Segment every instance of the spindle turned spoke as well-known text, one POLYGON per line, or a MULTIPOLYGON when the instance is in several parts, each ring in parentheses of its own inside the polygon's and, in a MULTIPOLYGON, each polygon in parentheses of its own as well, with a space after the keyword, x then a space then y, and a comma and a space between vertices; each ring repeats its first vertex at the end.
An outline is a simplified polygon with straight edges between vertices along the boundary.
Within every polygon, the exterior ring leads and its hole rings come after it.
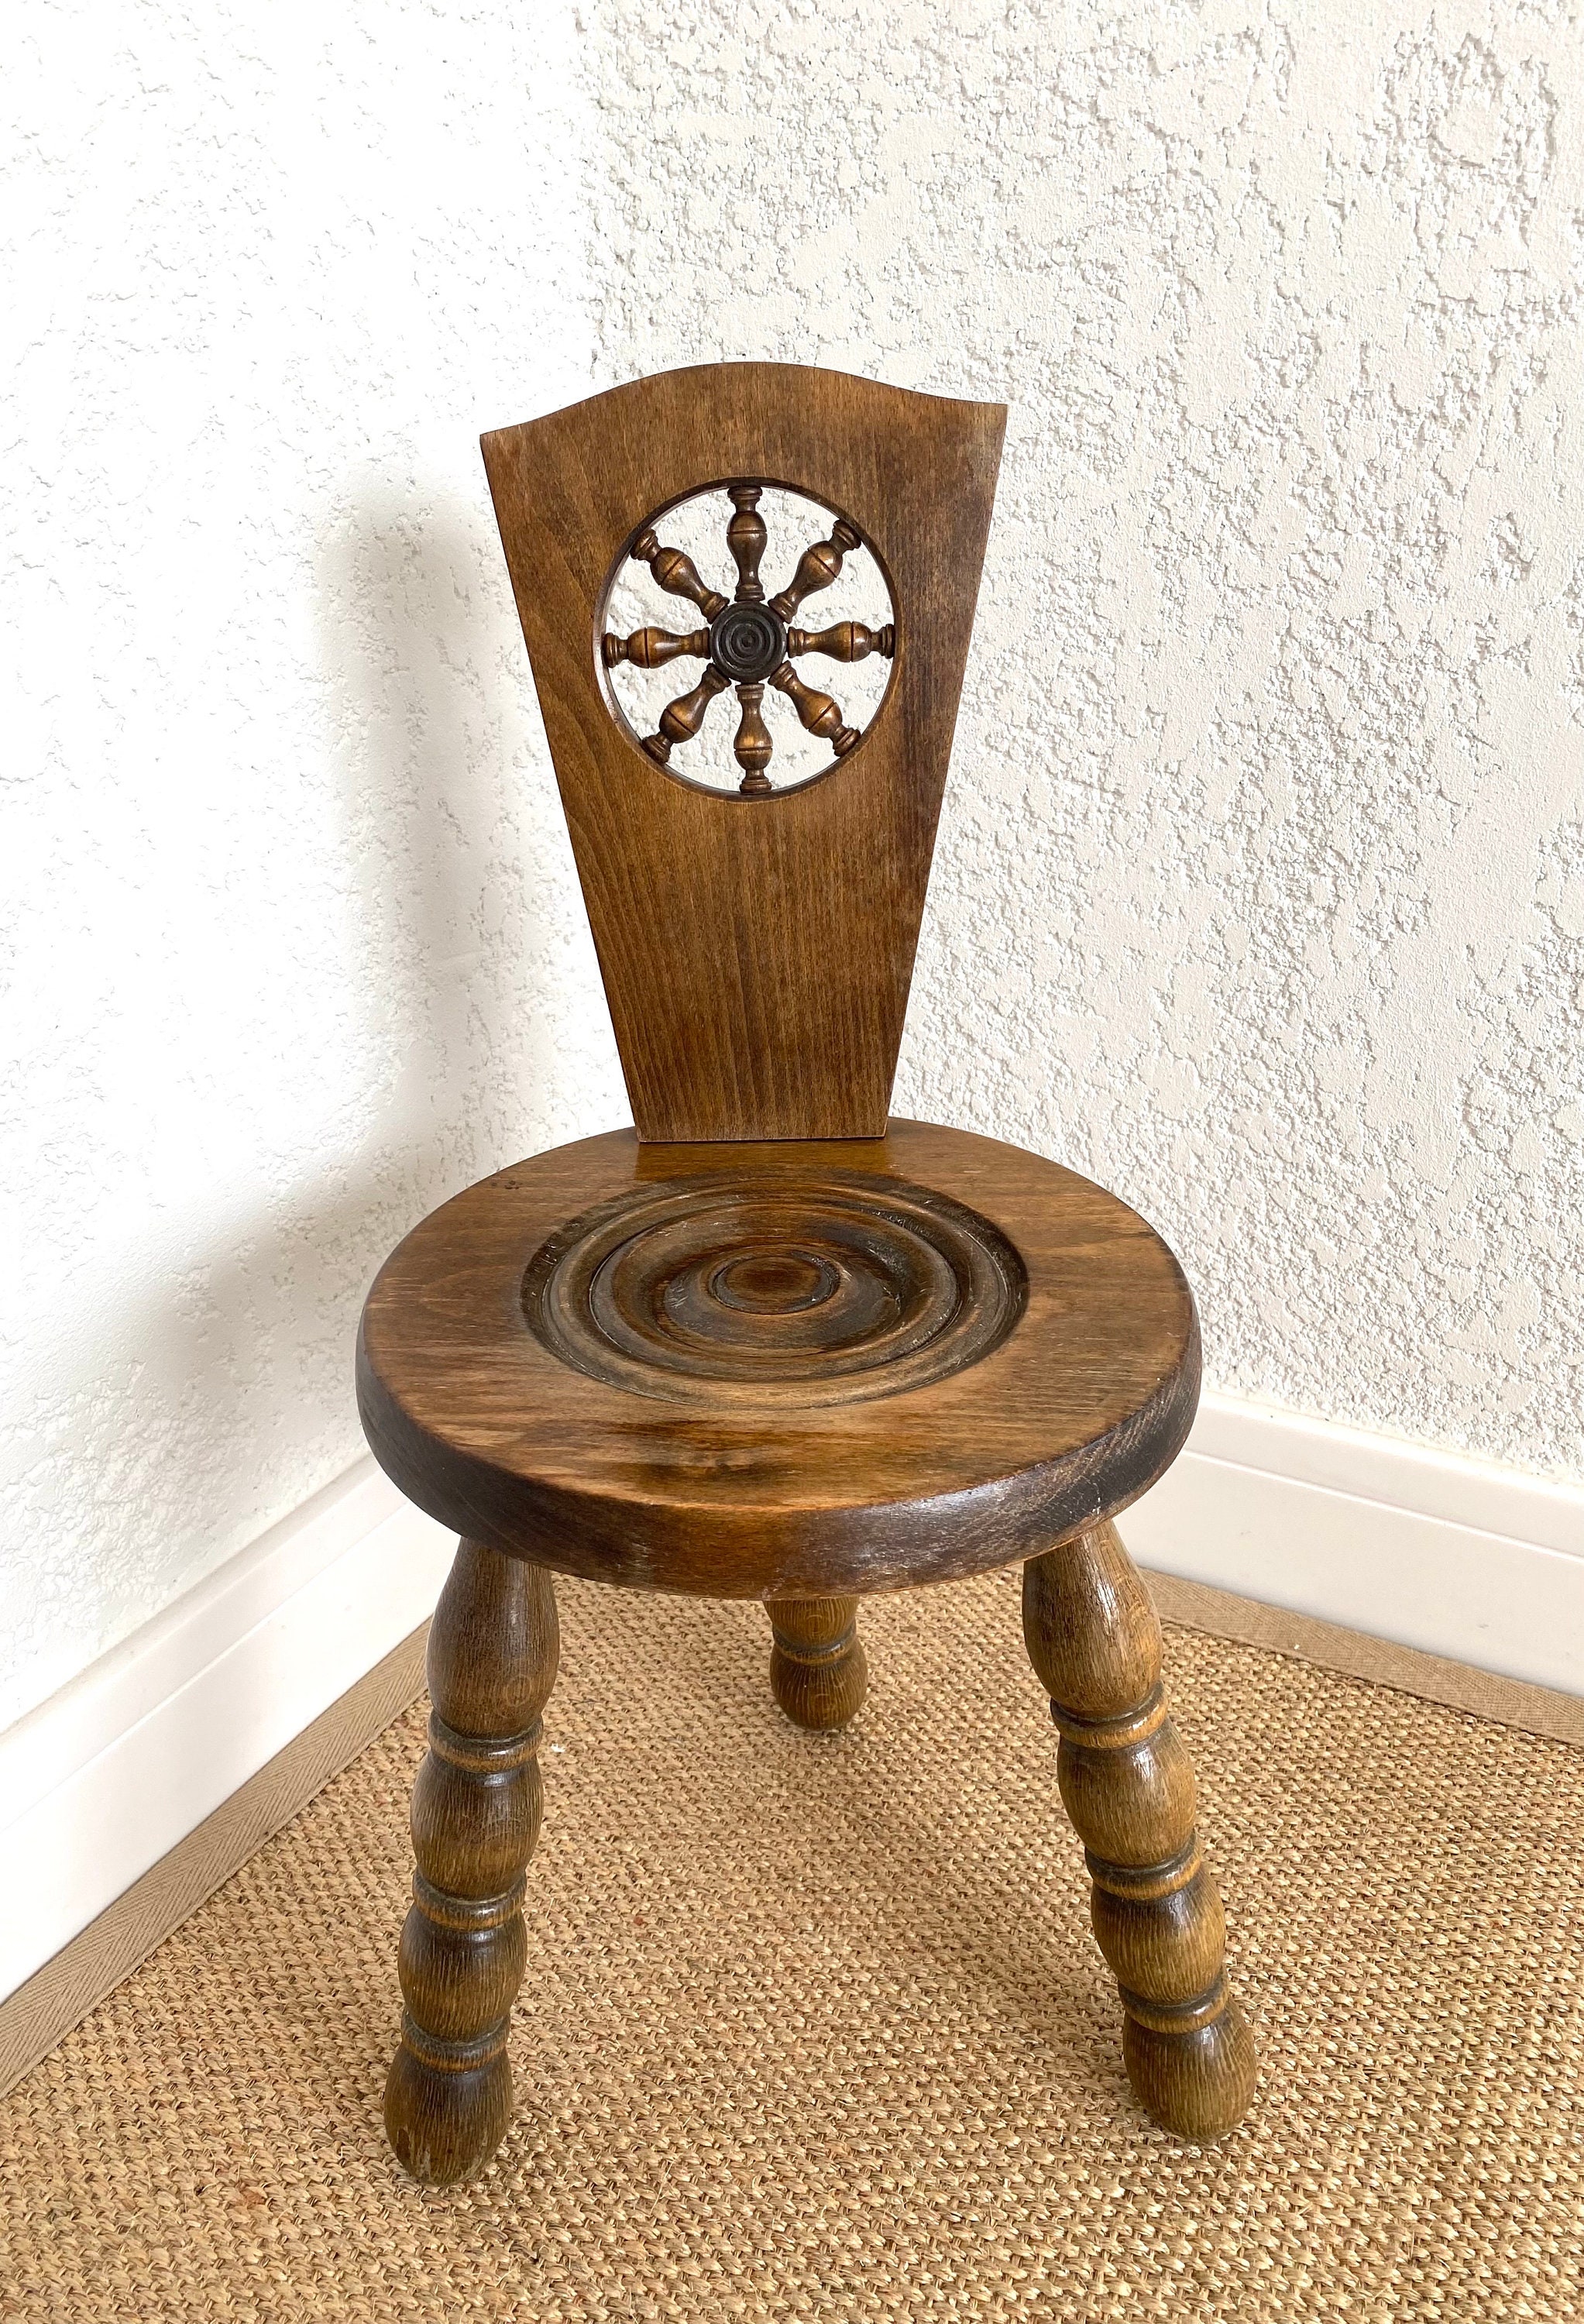
POLYGON ((734 601, 742 604, 763 604, 766 593, 758 570, 769 539, 764 519, 757 512, 762 491, 759 485, 745 484, 728 488, 734 512, 728 524, 726 536, 728 548, 738 568, 739 578, 734 601))
POLYGON ((789 622, 806 598, 833 585, 841 573, 845 556, 861 547, 861 537, 846 518, 836 519, 830 539, 806 549, 788 586, 769 601, 782 620, 789 622))
POLYGON ((709 632, 705 629, 681 635, 660 628, 644 626, 625 639, 609 632, 603 636, 602 649, 603 663, 608 669, 625 662, 646 669, 657 669, 679 658, 707 659, 710 651, 709 632))
POLYGON ((661 545, 652 527, 646 527, 635 540, 631 554, 634 559, 647 564, 661 589, 692 600, 711 622, 727 606, 728 599, 705 584, 692 560, 682 551, 661 545))
POLYGON ((787 641, 788 655, 816 653, 847 663, 859 661, 876 652, 889 659, 895 651, 895 631, 893 623, 874 630, 857 621, 845 621, 814 633, 796 627, 788 629, 787 641))
POLYGON ((730 681, 714 667, 707 668, 697 686, 686 694, 673 700, 661 714, 658 733, 644 739, 643 749, 662 764, 668 761, 672 746, 694 738, 699 732, 711 702, 727 688, 730 681))
POLYGON ((859 731, 844 724, 843 713, 833 698, 806 685, 787 660, 770 675, 769 684, 790 700, 804 728, 829 741, 836 756, 844 756, 860 740, 859 731))
POLYGON ((763 719, 762 706, 765 689, 763 683, 741 684, 736 689, 741 715, 733 743, 734 755, 745 772, 739 789, 746 796, 761 795, 771 788, 766 771, 773 752, 772 739, 763 719))

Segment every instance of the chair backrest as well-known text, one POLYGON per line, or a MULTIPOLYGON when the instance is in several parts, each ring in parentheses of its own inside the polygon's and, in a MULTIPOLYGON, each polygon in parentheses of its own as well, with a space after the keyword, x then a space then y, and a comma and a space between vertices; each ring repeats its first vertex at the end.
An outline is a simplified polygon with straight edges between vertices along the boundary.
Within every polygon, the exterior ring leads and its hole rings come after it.
POLYGON ((640 380, 481 441, 640 1138, 646 1140, 813 1139, 883 1135, 998 473, 1005 407, 926 396, 817 368, 750 362, 698 366, 640 380), (890 592, 895 623, 884 632, 844 622, 815 637, 794 625, 800 610, 860 543, 873 554, 890 592), (772 596, 759 574, 764 531, 757 500, 769 486, 806 493, 836 520, 772 596), (798 651, 852 659, 889 650, 892 673, 876 715, 860 736, 792 665, 798 651), (738 686, 740 792, 700 788, 668 761, 729 684, 738 686), (760 706, 767 683, 788 697, 805 726, 833 744, 830 770, 795 788, 772 788, 760 706), (606 604, 631 558, 696 609, 683 637, 650 628, 607 644, 606 604), (691 654, 705 674, 642 739, 620 714, 609 673, 623 659, 650 667, 691 654), (732 586, 665 544, 665 513, 704 487, 729 493, 732 586))

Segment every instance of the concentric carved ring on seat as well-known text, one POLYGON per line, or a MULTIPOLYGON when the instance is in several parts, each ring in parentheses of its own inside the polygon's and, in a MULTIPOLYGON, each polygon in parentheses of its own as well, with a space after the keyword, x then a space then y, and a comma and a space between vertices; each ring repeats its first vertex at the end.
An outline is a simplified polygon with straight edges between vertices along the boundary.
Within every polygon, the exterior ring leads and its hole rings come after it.
POLYGON ((645 1186, 570 1222, 543 1246, 528 1270, 522 1300, 530 1325, 544 1343, 581 1372, 641 1394, 719 1407, 723 1401, 811 1406, 894 1395, 974 1363, 1004 1338, 1021 1313, 1027 1283, 1018 1253, 990 1222, 945 1196, 908 1184, 815 1174, 778 1190, 730 1173, 645 1186))

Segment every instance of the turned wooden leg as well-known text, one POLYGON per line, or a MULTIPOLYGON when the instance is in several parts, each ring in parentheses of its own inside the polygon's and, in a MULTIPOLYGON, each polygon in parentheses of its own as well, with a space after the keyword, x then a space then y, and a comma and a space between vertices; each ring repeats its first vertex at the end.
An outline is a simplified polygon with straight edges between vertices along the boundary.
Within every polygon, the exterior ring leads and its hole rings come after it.
POLYGON ((767 1608, 772 1628, 770 1674, 775 1698, 787 1716, 805 1729, 828 1730, 844 1727, 861 1706, 867 1694, 867 1665, 856 1631, 857 1597, 843 1596, 769 1601, 767 1608))
POLYGON ((486 2166, 505 2132, 512 2107, 507 2050, 509 2014, 525 1964, 524 1871, 540 1829, 542 1793, 537 1757, 541 1715, 557 1672, 558 1633, 551 1579, 543 1569, 464 1539, 437 1605, 428 1647, 431 1746, 416 1781, 410 1813, 417 1874, 398 1956, 405 2008, 401 2040, 386 2084, 385 2123, 392 2149, 408 2172, 427 2184, 446 2184, 474 2176, 486 2166))
POLYGON ((1023 1598, 1025 1634, 1031 1660, 1048 1692, 1059 1734, 1058 1778, 1064 1806, 1088 1852, 1094 1935, 1121 1988, 1126 2068, 1138 2102, 1165 2128, 1195 2143, 1217 2138, 1239 2122, 1252 2097, 1257 2070, 1251 2035, 1224 1976, 1224 1919, 1217 1885, 1197 1842, 1193 1768, 1169 1715, 1161 1680, 1162 1638, 1154 1607, 1112 1525, 1104 1522, 1025 1564, 1023 1598))

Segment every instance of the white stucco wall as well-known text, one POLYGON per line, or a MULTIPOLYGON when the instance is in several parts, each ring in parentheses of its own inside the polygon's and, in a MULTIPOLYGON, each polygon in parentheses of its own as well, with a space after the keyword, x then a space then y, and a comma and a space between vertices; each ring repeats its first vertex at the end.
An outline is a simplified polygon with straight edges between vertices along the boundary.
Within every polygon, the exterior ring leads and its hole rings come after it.
POLYGON ((25 134, 4 208, 23 360, 3 478, 19 701, 6 719, 7 1192, 17 1219, 4 1354, 5 1710, 21 1710, 355 1457, 348 1351, 361 1289, 383 1248, 432 1201, 516 1152, 622 1118, 621 1091, 477 466, 475 433, 638 372, 710 355, 777 355, 1011 402, 1014 418, 898 1102, 1029 1142, 1114 1183, 1168 1231, 1201 1292, 1211 1379, 1317 1414, 1563 1475, 1584 1475, 1584 41, 1577 7, 916 5, 794 0, 760 18, 678 0, 480 13, 454 5, 95 12, 24 3, 25 37, 5 87, 25 134))
POLYGON ((418 5, 55 7, 27 0, 3 85, 23 142, 0 212, 13 251, 18 408, 5 434, 5 645, 17 647, 18 695, 5 733, 5 1190, 11 1212, 0 1421, 5 1547, 0 1714, 23 1709, 359 1455, 350 1358, 360 1295, 381 1255, 425 1208, 519 1150, 622 1119, 622 1090, 478 461, 479 428, 588 391, 571 22, 566 13, 418 5))

